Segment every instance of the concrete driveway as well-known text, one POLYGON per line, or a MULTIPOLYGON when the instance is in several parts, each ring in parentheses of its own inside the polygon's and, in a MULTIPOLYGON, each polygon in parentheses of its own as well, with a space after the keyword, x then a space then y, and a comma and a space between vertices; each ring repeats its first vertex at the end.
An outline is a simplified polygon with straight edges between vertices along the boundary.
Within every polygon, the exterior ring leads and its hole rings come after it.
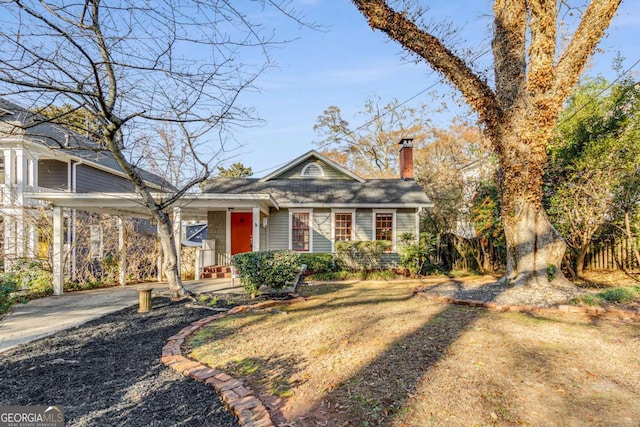
MULTIPOLYGON (((153 282, 126 286, 67 293, 60 296, 54 296, 33 300, 26 304, 15 304, 10 311, 0 322, 0 353, 18 345, 26 343, 81 324, 104 315, 139 303, 138 289, 153 287, 153 297, 168 292, 168 286, 166 282, 153 282)), ((204 280, 184 282, 185 287, 193 292, 241 293, 242 289, 237 279, 234 287, 230 279, 204 279, 204 280)))

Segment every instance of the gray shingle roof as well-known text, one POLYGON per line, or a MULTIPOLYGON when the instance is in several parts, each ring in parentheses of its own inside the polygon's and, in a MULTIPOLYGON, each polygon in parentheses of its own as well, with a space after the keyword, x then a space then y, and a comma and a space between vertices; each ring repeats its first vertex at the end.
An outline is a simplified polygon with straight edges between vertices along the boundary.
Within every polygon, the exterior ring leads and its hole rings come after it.
MULTIPOLYGON (((117 172, 123 173, 122 169, 114 158, 112 153, 99 147, 94 141, 59 125, 48 122, 42 122, 43 118, 5 99, 0 98, 0 110, 8 111, 13 114, 0 114, 0 121, 20 123, 25 132, 25 136, 33 142, 58 150, 70 156, 92 162, 117 172), (64 148, 66 146, 71 148, 64 148)), ((157 175, 142 169, 138 169, 144 179, 148 182, 166 189, 173 189, 173 186, 161 177, 157 175)))
POLYGON ((387 179, 374 179, 363 182, 344 180, 318 179, 277 179, 261 183, 258 179, 248 178, 211 178, 204 189, 204 193, 227 194, 269 194, 283 207, 289 207, 297 205, 333 205, 337 206, 364 205, 373 207, 383 205, 388 206, 392 205, 412 207, 432 205, 430 201, 417 183, 413 180, 387 179))

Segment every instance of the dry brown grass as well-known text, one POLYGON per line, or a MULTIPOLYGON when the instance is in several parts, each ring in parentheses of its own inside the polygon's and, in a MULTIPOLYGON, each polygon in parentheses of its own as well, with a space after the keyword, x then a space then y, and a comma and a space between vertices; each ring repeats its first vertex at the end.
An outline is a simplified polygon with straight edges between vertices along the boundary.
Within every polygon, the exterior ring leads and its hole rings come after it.
POLYGON ((194 337, 191 356, 243 378, 261 394, 280 425, 301 426, 483 426, 487 425, 574 426, 638 426, 640 418, 640 325, 596 321, 581 317, 536 318, 525 314, 489 312, 478 308, 440 305, 412 296, 412 290, 422 283, 403 281, 399 282, 362 282, 307 287, 302 289, 311 297, 308 301, 261 312, 232 316, 212 324, 194 337))

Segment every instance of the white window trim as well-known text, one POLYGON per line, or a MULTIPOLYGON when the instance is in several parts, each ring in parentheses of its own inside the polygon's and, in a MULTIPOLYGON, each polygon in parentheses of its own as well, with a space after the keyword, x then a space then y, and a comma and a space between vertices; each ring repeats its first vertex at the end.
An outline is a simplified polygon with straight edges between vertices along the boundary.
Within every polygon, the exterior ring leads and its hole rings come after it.
POLYGON ((322 167, 319 163, 320 162, 311 162, 306 164, 303 168, 300 175, 304 177, 315 178, 314 176, 310 176, 306 175, 306 173, 310 166, 316 166, 319 168, 321 177, 325 177, 325 173, 323 168, 322 167))
POLYGON ((357 224, 356 217, 356 209, 331 209, 331 252, 334 253, 335 251, 335 214, 346 213, 351 213, 352 217, 351 241, 355 240, 356 222, 357 224))
POLYGON ((313 221, 313 209, 289 209, 289 214, 288 237, 288 249, 293 251, 292 244, 292 232, 293 218, 293 214, 298 213, 309 213, 309 251, 297 251, 303 253, 310 253, 314 252, 313 247, 313 236, 314 232, 313 221))
POLYGON ((392 234, 392 252, 397 252, 397 246, 396 242, 397 238, 397 209, 372 209, 372 240, 376 240, 376 214, 381 213, 392 213, 392 229, 393 227, 392 234))

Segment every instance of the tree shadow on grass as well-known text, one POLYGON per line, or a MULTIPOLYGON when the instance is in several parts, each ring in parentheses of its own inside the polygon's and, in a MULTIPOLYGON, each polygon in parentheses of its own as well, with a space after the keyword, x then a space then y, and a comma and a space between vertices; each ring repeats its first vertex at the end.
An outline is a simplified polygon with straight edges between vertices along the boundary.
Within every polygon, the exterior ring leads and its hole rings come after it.
POLYGON ((428 371, 443 358, 451 345, 484 313, 483 309, 452 305, 445 308, 416 331, 397 340, 382 354, 350 378, 329 391, 320 402, 311 410, 308 425, 330 419, 328 425, 361 426, 376 426, 389 425, 390 421, 403 409, 421 381, 428 375, 428 371))

